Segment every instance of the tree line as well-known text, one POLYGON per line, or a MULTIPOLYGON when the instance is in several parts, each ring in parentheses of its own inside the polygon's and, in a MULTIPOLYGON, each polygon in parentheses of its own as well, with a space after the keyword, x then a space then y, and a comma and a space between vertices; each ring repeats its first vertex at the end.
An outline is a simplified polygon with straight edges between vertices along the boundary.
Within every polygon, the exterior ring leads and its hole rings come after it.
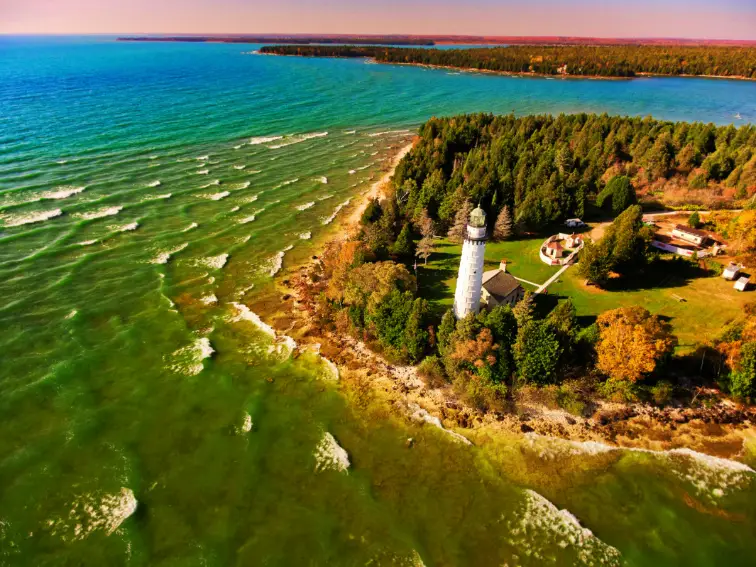
POLYGON ((552 223, 571 217, 583 217, 594 201, 616 215, 633 202, 635 188, 668 180, 677 184, 728 191, 736 199, 746 200, 756 187, 756 126, 748 125, 739 127, 708 124, 662 121, 648 118, 584 114, 564 115, 494 116, 487 113, 429 119, 419 130, 419 139, 412 150, 398 165, 394 178, 398 205, 405 216, 414 219, 425 210, 443 231, 453 224, 455 215, 467 200, 478 203, 494 217, 506 206, 512 213, 515 224, 526 230, 538 230, 552 223), (619 177, 612 188, 607 182, 619 177))
POLYGON ((261 47, 261 53, 323 57, 370 57, 380 62, 439 66, 521 74, 598 76, 603 77, 633 77, 641 74, 713 76, 734 77, 756 79, 756 48, 749 47, 625 45, 598 46, 578 45, 551 46, 535 45, 456 49, 395 48, 375 46, 307 46, 277 45, 261 47))

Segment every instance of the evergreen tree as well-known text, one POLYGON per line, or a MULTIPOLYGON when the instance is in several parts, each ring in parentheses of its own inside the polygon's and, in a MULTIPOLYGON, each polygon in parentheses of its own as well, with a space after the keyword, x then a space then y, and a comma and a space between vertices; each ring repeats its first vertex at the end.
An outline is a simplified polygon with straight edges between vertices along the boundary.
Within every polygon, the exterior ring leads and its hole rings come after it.
POLYGON ((473 206, 469 200, 464 202, 463 206, 459 209, 455 215, 453 224, 448 233, 449 239, 454 242, 462 242, 462 241, 466 235, 466 229, 473 206))
POLYGON ((514 356, 517 366, 518 378, 524 383, 532 383, 543 385, 555 382, 557 369, 562 350, 556 337, 553 328, 545 321, 530 320, 519 329, 516 342, 514 346, 514 356))
POLYGON ((404 225, 391 250, 392 253, 401 257, 411 257, 413 254, 413 242, 409 224, 404 224, 404 225))
POLYGON ((403 343, 410 361, 414 363, 420 360, 425 352, 428 342, 429 334, 425 327, 428 310, 428 305, 427 301, 417 297, 414 302, 404 330, 403 343))
POLYGON ((442 356, 446 354, 452 340, 452 337, 456 329, 457 322, 452 310, 450 309, 445 312, 442 318, 440 326, 439 326, 437 335, 438 347, 439 352, 442 356))
POLYGON ((521 327, 533 319, 533 313, 534 309, 533 300, 533 294, 528 291, 525 294, 522 300, 516 304, 512 311, 516 320, 518 327, 521 327))
POLYGON ((499 213, 495 222, 493 233, 494 240, 502 241, 511 237, 513 233, 513 223, 511 213, 509 206, 505 205, 499 213))
POLYGON ((694 211, 689 217, 687 223, 691 228, 698 229, 701 225, 701 221, 698 212, 694 211))

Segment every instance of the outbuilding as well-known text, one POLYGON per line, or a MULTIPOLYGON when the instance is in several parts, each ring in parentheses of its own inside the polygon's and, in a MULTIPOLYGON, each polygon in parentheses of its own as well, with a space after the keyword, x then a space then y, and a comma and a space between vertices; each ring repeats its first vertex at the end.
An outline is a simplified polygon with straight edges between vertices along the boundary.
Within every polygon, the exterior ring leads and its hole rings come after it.
POLYGON ((565 222, 565 226, 569 227, 570 228, 581 228, 587 225, 580 219, 578 218, 574 218, 572 219, 567 219, 565 222))
POLYGON ((750 279, 749 277, 745 276, 743 276, 738 279, 735 283, 734 288, 739 291, 746 291, 749 285, 750 279))
POLYGON ((723 278, 729 281, 735 280, 738 276, 740 272, 740 266, 734 263, 730 263, 724 270, 722 274, 723 278))
POLYGON ((677 224, 672 232, 672 236, 693 244, 700 246, 710 237, 707 232, 696 229, 683 225, 677 224))

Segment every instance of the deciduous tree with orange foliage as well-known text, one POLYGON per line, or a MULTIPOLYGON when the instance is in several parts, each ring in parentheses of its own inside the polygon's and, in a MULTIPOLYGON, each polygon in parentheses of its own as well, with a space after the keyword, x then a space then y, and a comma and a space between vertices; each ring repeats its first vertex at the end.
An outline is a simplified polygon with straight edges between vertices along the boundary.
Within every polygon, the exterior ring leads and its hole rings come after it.
POLYGON ((671 333, 670 325, 640 306, 620 308, 602 313, 597 319, 600 335, 596 348, 598 357, 597 368, 612 379, 636 382, 645 375, 655 370, 659 361, 671 353, 677 343, 677 339, 671 333))

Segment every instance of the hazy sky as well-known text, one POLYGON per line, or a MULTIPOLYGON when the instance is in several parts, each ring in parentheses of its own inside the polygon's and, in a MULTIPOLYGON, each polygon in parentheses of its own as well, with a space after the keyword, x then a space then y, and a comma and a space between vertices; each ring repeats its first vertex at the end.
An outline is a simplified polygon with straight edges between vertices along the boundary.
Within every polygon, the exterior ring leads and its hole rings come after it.
POLYGON ((376 33, 527 35, 567 35, 609 37, 682 37, 736 39, 756 39, 756 0, 425 0, 0 0, 0 33, 376 33))

